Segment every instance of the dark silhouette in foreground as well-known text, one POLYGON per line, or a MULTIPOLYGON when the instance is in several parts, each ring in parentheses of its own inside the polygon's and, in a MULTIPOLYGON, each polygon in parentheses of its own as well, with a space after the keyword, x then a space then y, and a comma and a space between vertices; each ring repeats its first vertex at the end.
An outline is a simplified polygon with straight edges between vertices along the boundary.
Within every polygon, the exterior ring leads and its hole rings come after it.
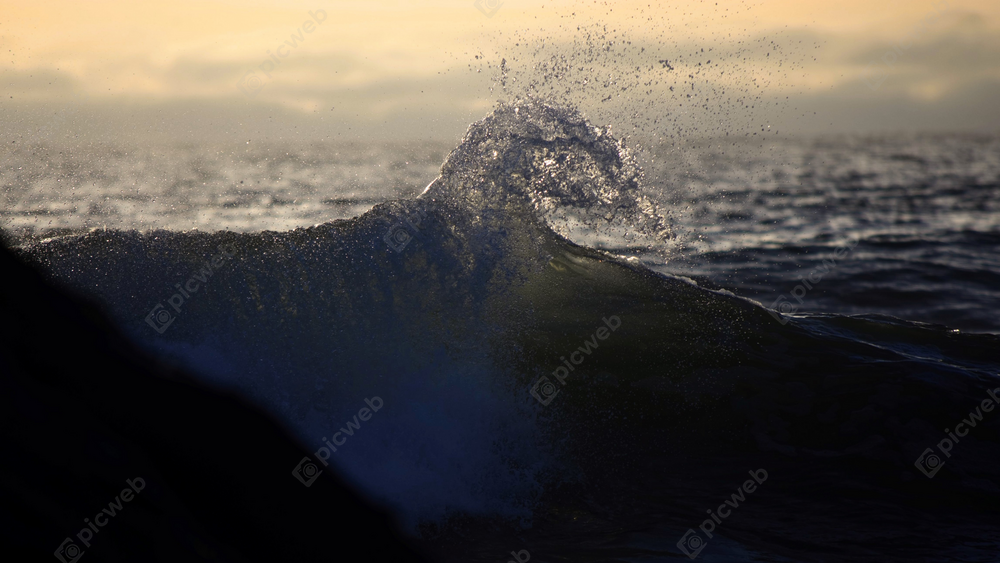
POLYGON ((279 424, 239 398, 204 387, 185 374, 139 353, 93 306, 50 285, 6 249, 0 248, 0 408, 3 460, 0 464, 0 524, 5 559, 71 562, 85 554, 88 561, 314 561, 346 558, 398 562, 420 560, 396 535, 387 516, 373 509, 327 469, 307 488, 291 472, 306 454, 279 424))

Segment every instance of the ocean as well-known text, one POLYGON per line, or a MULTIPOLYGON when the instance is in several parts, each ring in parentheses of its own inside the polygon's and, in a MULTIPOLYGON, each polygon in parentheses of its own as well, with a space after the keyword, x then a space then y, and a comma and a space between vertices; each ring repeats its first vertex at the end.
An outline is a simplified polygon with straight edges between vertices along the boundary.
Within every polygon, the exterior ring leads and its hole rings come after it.
POLYGON ((572 110, 525 100, 501 104, 457 143, 268 143, 251 140, 230 145, 31 145, 0 155, 0 220, 7 242, 58 282, 94 298, 137 344, 163 359, 186 367, 212 385, 242 393, 289 425, 320 466, 337 471, 396 517, 401 527, 439 561, 662 561, 995 561, 1000 547, 1000 413, 991 415, 1000 387, 1000 137, 935 135, 710 138, 664 142, 621 139, 572 110))

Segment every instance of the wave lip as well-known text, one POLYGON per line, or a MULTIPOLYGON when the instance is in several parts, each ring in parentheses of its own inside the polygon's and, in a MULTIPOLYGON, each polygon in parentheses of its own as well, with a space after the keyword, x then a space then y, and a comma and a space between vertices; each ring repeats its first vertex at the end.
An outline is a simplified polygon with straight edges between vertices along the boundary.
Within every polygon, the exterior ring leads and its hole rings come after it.
POLYGON ((568 235, 571 222, 580 222, 595 230, 617 235, 629 245, 642 238, 649 244, 661 243, 674 237, 669 220, 645 193, 642 171, 623 141, 614 140, 609 128, 594 127, 576 110, 550 105, 530 97, 499 104, 489 116, 471 126, 459 146, 451 152, 443 164, 440 175, 419 198, 459 202, 479 215, 489 228, 501 228, 529 209, 560 235, 568 235))

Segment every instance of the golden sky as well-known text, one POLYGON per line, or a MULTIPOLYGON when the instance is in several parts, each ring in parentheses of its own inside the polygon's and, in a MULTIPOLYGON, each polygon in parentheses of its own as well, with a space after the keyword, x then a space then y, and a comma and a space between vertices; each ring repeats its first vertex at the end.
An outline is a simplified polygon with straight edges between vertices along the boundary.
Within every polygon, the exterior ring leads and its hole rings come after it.
MULTIPOLYGON (((211 103, 275 108, 294 113, 337 111, 354 120, 398 120, 415 111, 459 121, 483 114, 499 95, 491 90, 500 59, 505 59, 512 75, 524 83, 538 77, 538 63, 563 58, 594 75, 587 85, 619 72, 614 81, 639 91, 644 83, 651 91, 683 86, 683 77, 706 61, 693 55, 697 49, 714 49, 721 64, 711 83, 750 90, 761 84, 766 95, 797 97, 801 107, 836 108, 839 113, 855 103, 863 114, 879 103, 938 104, 940 112, 968 98, 983 102, 1000 81, 1000 3, 995 0, 839 0, 835 2, 804 2, 800 0, 682 1, 456 0, 452 1, 148 0, 5 0, 0 17, 0 92, 9 108, 0 118, 14 121, 10 108, 85 98, 92 103, 211 103), (625 75, 632 65, 645 67, 651 53, 670 61, 672 74, 650 79, 625 75), (609 48, 595 57, 592 48, 609 48)), ((543 82, 552 87, 563 79, 549 75, 543 82)), ((572 101, 588 104, 589 89, 572 101)))

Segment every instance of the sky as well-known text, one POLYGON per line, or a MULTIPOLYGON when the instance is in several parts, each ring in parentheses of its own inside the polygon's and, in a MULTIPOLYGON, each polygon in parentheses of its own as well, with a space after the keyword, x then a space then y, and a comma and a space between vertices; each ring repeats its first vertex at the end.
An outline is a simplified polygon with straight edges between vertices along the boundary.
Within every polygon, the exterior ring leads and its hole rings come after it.
POLYGON ((657 138, 761 132, 790 134, 887 133, 902 131, 995 132, 1000 128, 1000 3, 993 0, 842 0, 835 2, 803 2, 799 0, 680 1, 484 0, 426 1, 174 0, 5 0, 0 16, 0 139, 5 143, 74 136, 107 139, 215 140, 282 138, 355 140, 373 138, 454 139, 499 101, 531 93, 580 107, 591 119, 634 135, 657 138))

